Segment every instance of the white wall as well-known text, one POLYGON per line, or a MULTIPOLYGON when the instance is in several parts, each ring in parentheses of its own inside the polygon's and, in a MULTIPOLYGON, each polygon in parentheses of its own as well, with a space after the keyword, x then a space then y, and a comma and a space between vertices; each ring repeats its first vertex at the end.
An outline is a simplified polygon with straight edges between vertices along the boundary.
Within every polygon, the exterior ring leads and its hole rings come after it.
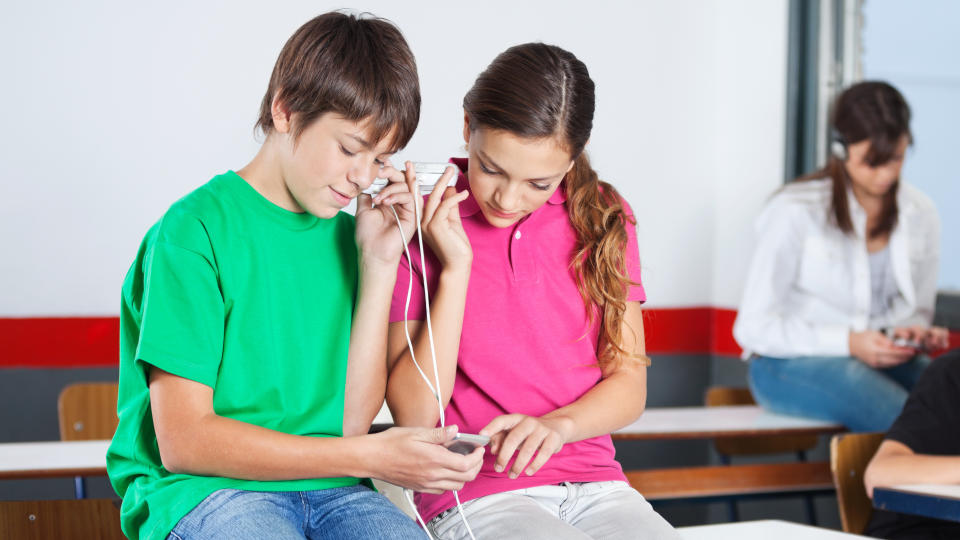
POLYGON ((902 92, 910 105, 913 115, 911 128, 916 142, 904 164, 903 178, 919 188, 932 198, 938 210, 942 224, 939 287, 960 292, 960 253, 954 248, 957 244, 954 234, 960 229, 960 214, 957 210, 960 199, 960 172, 954 160, 957 146, 957 127, 960 123, 960 63, 956 60, 960 52, 960 36, 956 24, 960 17, 960 4, 950 0, 932 0, 910 3, 910 17, 904 17, 903 3, 888 0, 871 0, 864 5, 864 78, 887 80, 902 92))
MULTIPOLYGON (((147 5, 100 0, 82 3, 43 1, 10 4, 0 22, 0 103, 4 103, 4 129, 0 131, 0 316, 115 315, 121 282, 143 234, 173 201, 225 169, 242 167, 257 151, 252 125, 275 58, 287 37, 311 16, 343 5, 302 1, 271 4, 250 1, 188 2, 179 0, 147 5)), ((567 47, 586 62, 598 87, 598 106, 590 152, 597 170, 623 192, 638 214, 641 249, 651 306, 736 305, 750 245, 748 223, 782 177, 786 48, 786 0, 689 0, 633 3, 488 1, 465 6, 448 2, 404 3, 374 0, 352 6, 393 20, 405 33, 418 60, 424 99, 420 128, 402 157, 440 161, 462 149, 460 100, 478 72, 501 50, 515 43, 540 40, 567 47)))

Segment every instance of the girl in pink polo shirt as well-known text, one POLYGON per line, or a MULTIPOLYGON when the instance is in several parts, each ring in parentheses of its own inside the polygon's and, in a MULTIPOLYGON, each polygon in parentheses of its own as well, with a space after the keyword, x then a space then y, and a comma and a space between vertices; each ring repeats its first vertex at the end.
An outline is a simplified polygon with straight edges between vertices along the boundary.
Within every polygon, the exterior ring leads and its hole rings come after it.
MULTIPOLYGON (((465 515, 477 539, 522 538, 678 538, 671 526, 628 484, 616 459, 609 433, 636 420, 645 408, 647 358, 644 354, 639 256, 631 209, 612 186, 599 180, 583 151, 591 133, 595 88, 585 65, 572 54, 555 46, 532 43, 510 48, 493 60, 464 98, 464 137, 469 149, 469 160, 451 160, 461 169, 456 185, 426 200, 422 224, 435 351, 446 425, 457 424, 461 432, 488 434, 492 439, 480 474, 459 492, 465 515)), ((423 296, 421 259, 416 240, 410 244, 412 266, 401 262, 390 314, 388 404, 398 425, 434 427, 440 419, 437 399, 421 377, 408 350, 404 325, 408 323, 417 361, 426 373, 433 375, 423 296), (411 271, 415 287, 406 308, 411 271)), ((451 493, 417 495, 417 508, 436 537, 444 539, 469 538, 451 493)))

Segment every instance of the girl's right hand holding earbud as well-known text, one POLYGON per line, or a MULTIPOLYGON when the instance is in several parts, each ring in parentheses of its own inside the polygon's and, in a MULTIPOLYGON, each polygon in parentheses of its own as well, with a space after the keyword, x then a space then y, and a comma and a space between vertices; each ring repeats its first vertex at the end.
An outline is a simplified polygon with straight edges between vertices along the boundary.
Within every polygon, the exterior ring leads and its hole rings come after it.
MULTIPOLYGON (((458 204, 470 196, 467 190, 457 193, 455 187, 450 186, 443 189, 436 189, 430 194, 424 207, 421 222, 421 228, 424 238, 445 270, 469 272, 472 262, 472 249, 468 238, 463 228, 459 212, 458 204)), ((446 185, 455 181, 456 168, 451 166, 444 173, 438 183, 438 187, 446 185)), ((412 168, 412 164, 407 162, 408 169, 412 168)))

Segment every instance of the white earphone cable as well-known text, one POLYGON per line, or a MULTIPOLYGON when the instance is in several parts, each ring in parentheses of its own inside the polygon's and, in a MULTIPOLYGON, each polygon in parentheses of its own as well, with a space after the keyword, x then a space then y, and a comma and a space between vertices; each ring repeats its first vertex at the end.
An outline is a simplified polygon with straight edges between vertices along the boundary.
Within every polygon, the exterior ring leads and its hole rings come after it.
MULTIPOLYGON (((420 254, 428 337, 433 364, 435 387, 430 381, 416 360, 408 325, 408 313, 412 294, 413 268, 408 246, 404 239, 404 232, 398 215, 395 208, 391 205, 404 247, 404 253, 407 260, 409 280, 404 312, 404 331, 411 358, 417 370, 434 395, 438 404, 440 428, 445 427, 445 415, 443 403, 440 391, 440 383, 430 313, 430 307, 427 278, 419 211, 415 198, 414 205, 414 219, 417 230, 418 243, 420 254)), ((434 538, 424 522, 417 509, 412 496, 412 490, 404 488, 404 494, 420 525, 431 540, 434 538)), ((459 496, 458 491, 454 490, 453 493, 460 516, 471 540, 477 540, 466 518, 459 496)), ((413 197, 419 197, 419 189, 413 197)))

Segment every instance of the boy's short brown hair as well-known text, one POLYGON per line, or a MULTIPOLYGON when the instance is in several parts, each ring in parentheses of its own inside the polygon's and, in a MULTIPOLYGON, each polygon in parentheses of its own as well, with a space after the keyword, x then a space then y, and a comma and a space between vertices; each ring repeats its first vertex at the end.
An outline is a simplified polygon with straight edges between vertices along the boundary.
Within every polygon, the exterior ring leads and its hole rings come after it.
POLYGON ((267 91, 263 99, 256 127, 267 135, 274 129, 271 108, 275 96, 281 100, 292 121, 292 133, 295 140, 310 123, 324 113, 333 112, 353 122, 370 118, 371 135, 375 144, 394 130, 392 144, 393 150, 398 150, 408 143, 418 125, 421 99, 415 59, 399 29, 390 22, 367 14, 355 15, 338 12, 329 12, 314 18, 300 27, 285 44, 276 62, 267 91))

